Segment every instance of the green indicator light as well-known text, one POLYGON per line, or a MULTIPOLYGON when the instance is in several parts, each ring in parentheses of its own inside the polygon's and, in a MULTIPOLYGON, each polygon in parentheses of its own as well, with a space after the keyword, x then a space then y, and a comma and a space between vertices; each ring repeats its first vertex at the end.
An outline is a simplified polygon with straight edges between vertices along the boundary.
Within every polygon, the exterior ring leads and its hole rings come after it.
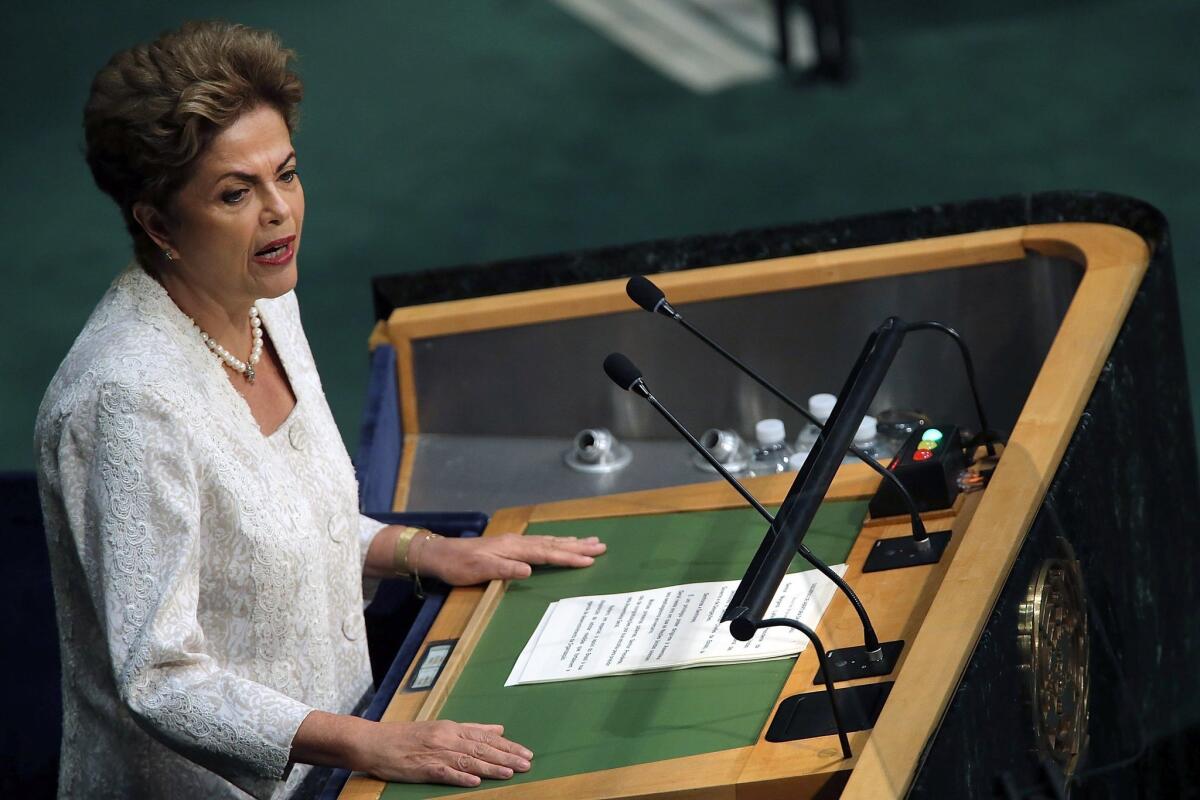
POLYGON ((939 430, 935 428, 925 430, 922 436, 922 441, 937 442, 943 438, 943 433, 939 430))

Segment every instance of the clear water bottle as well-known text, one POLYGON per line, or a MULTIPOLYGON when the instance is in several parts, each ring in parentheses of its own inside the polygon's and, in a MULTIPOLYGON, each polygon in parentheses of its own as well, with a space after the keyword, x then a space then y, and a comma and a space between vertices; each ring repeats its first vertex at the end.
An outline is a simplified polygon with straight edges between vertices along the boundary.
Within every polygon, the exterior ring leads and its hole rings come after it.
MULTIPOLYGON (((860 450, 885 466, 895 453, 888 440, 880 436, 878 432, 878 424, 876 418, 866 414, 860 424, 854 437, 854 445, 860 450)), ((850 454, 849 461, 860 461, 856 455, 850 454)))
POLYGON ((878 439, 888 447, 889 457, 899 451, 912 433, 916 430, 929 426, 929 415, 918 410, 906 410, 888 409, 878 413, 878 439))
POLYGON ((749 474, 753 476, 768 475, 783 472, 789 470, 793 449, 787 444, 784 423, 778 419, 765 419, 758 422, 755 428, 757 445, 752 454, 749 467, 749 474))
MULTIPOLYGON (((815 424, 807 423, 797 437, 795 449, 795 456, 792 460, 792 469, 799 469, 814 445, 821 431, 815 424)), ((808 412, 824 426, 837 403, 837 398, 834 394, 820 393, 808 397, 808 412)))

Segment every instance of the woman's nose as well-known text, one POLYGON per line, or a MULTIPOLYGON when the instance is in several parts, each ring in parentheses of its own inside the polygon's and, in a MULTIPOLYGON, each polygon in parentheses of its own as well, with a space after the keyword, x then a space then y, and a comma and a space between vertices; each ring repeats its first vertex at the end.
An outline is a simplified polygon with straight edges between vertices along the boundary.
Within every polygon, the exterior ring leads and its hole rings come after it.
POLYGON ((288 221, 292 215, 291 207, 277 187, 272 184, 265 184, 262 188, 263 192, 262 221, 264 225, 277 225, 288 221))

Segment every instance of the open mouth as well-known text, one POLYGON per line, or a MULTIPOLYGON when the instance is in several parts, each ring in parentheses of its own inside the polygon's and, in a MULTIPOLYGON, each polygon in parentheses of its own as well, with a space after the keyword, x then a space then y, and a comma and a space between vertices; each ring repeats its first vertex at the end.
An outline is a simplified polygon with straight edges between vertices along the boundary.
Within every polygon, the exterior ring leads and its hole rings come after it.
POLYGON ((256 260, 260 260, 268 262, 273 262, 281 259, 285 259, 290 256, 293 241, 296 237, 293 235, 273 241, 261 249, 255 252, 254 256, 256 260))

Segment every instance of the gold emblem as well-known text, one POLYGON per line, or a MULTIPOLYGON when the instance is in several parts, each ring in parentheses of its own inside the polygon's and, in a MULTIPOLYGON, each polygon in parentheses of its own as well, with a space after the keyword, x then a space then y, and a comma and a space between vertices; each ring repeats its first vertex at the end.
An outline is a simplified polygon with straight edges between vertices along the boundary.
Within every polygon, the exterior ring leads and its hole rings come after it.
POLYGON ((1055 761, 1069 780, 1079 762, 1087 743, 1089 673, 1087 612, 1081 572, 1073 551, 1064 538, 1057 540, 1063 557, 1045 560, 1031 583, 1019 610, 1018 639, 1022 657, 1021 671, 1025 676, 1038 749, 1041 755, 1055 761))

